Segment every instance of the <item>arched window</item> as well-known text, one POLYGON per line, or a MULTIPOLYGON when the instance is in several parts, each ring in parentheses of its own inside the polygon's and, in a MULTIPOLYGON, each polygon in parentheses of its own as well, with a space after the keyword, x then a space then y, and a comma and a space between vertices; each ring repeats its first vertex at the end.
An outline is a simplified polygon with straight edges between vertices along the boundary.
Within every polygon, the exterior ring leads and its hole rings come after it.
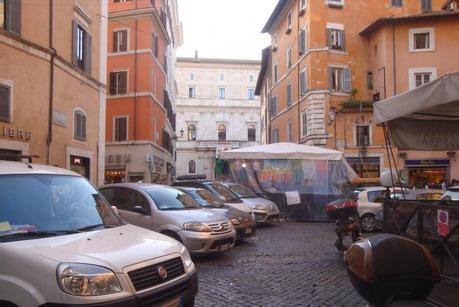
POLYGON ((226 140, 226 126, 223 124, 222 124, 218 126, 218 141, 221 142, 225 142, 226 140))
POLYGON ((86 139, 86 115, 83 111, 79 110, 75 110, 77 111, 74 111, 74 138, 83 141, 87 140, 86 139))
POLYGON ((248 128, 248 141, 251 142, 255 142, 256 140, 256 127, 254 125, 250 125, 248 128))
POLYGON ((219 74, 221 75, 219 76, 220 80, 224 80, 224 75, 223 74, 219 74))
POLYGON ((253 75, 250 75, 249 78, 249 79, 251 83, 254 79, 253 75))
POLYGON ((188 127, 188 140, 191 141, 195 141, 196 139, 196 126, 192 124, 191 123, 188 127))
POLYGON ((190 160, 189 163, 189 173, 191 174, 195 174, 196 172, 196 162, 194 160, 190 160))

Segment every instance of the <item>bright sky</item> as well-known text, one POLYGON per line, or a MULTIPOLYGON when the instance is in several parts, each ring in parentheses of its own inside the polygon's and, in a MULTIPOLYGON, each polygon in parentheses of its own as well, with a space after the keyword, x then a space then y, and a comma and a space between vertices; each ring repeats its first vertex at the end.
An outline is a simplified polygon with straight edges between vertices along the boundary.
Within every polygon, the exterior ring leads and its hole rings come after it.
POLYGON ((270 44, 270 40, 269 35, 260 33, 267 20, 277 4, 278 0, 178 0, 179 18, 183 25, 184 39, 184 45, 178 49, 177 55, 180 57, 194 57, 194 50, 198 50, 199 57, 204 58, 217 58, 248 59, 261 60, 261 50, 270 44))

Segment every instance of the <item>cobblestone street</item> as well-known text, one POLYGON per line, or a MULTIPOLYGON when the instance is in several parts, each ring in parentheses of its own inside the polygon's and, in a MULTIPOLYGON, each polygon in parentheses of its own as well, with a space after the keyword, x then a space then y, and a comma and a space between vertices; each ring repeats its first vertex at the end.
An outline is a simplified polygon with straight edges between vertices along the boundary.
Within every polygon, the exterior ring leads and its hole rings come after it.
POLYGON ((347 275, 341 254, 335 249, 334 244, 335 237, 333 224, 287 222, 258 228, 256 236, 237 246, 220 257, 195 259, 199 276, 199 290, 196 300, 196 306, 353 306, 365 306, 364 302, 353 289, 347 275))

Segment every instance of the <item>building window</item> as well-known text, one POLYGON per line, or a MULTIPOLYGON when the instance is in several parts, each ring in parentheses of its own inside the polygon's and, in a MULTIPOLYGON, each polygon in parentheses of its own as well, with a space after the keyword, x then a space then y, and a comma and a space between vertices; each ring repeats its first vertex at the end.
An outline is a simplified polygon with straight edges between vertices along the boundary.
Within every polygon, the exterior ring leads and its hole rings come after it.
POLYGON ((82 70, 87 73, 91 73, 91 63, 92 57, 91 52, 92 38, 83 27, 75 21, 73 21, 73 64, 82 70))
POLYGON ((218 98, 221 99, 225 99, 225 88, 221 87, 218 89, 218 98))
POLYGON ((292 142, 293 140, 293 123, 292 119, 289 119, 287 125, 287 140, 288 142, 292 142))
POLYGON ((194 160, 190 160, 192 161, 189 161, 189 168, 188 172, 191 174, 195 174, 196 172, 196 162, 194 160))
POLYGON ((271 98, 270 109, 271 116, 275 116, 277 113, 277 97, 275 96, 271 98))
POLYGON ((16 34, 21 36, 22 18, 21 0, 0 0, 0 27, 1 27, 8 31, 16 34))
POLYGON ((197 130, 195 125, 191 124, 188 127, 188 140, 191 141, 195 141, 196 139, 196 134, 197 130))
POLYGON ((127 123, 128 123, 127 117, 115 117, 114 120, 114 141, 117 142, 122 142, 127 141, 127 131, 128 127, 127 123))
POLYGON ((274 64, 273 69, 273 78, 275 84, 278 80, 278 68, 277 64, 274 64))
POLYGON ((10 122, 11 120, 11 88, 8 86, 1 84, 0 85, 0 121, 10 122))
POLYGON ((299 37, 299 54, 301 55, 305 53, 306 51, 306 32, 305 28, 304 28, 300 30, 299 37))
POLYGON ((126 52, 128 47, 128 41, 127 43, 128 37, 128 31, 126 30, 119 30, 113 32, 113 51, 114 53, 121 52, 126 52))
POLYGON ((86 139, 86 116, 82 111, 78 110, 74 112, 74 138, 78 140, 85 141, 86 139))
POLYGON ((330 90, 333 92, 350 92, 351 88, 351 73, 349 69, 345 68, 343 68, 329 67, 329 74, 330 90))
POLYGON ((194 80, 195 78, 195 77, 194 73, 190 73, 190 78, 189 76, 190 80, 194 80))
POLYGON ((256 127, 254 125, 250 125, 248 128, 248 141, 251 142, 255 142, 256 140, 256 127))
POLYGON ((292 27, 292 11, 289 11, 289 12, 287 16, 287 28, 286 32, 288 35, 291 31, 292 27))
POLYGON ((226 140, 226 126, 223 124, 222 124, 218 126, 218 141, 221 142, 225 142, 226 140))
POLYGON ((254 100, 254 96, 255 90, 253 88, 249 88, 248 91, 248 99, 250 100, 254 100))
POLYGON ((355 127, 356 129, 356 146, 362 147, 365 146, 369 146, 370 144, 370 127, 367 125, 359 125, 355 127))
POLYGON ((249 81, 252 82, 254 81, 254 79, 253 75, 250 75, 249 77, 249 81))
POLYGON ((429 67, 427 68, 410 68, 409 71, 409 89, 411 90, 415 88, 416 88, 436 79, 437 75, 437 71, 435 67, 429 67))
POLYGON ((302 114, 302 136, 304 137, 308 135, 308 115, 306 111, 305 110, 302 114))
POLYGON ((402 7, 403 5, 403 4, 402 0, 391 0, 391 6, 394 7, 402 7))
POLYGON ((290 107, 292 104, 292 84, 290 81, 287 85, 287 91, 286 89, 287 95, 287 107, 290 107))
POLYGON ((158 58, 159 41, 158 35, 157 37, 154 32, 152 35, 152 51, 155 57, 158 58))
POLYGON ((307 90, 307 74, 306 70, 302 70, 300 73, 300 95, 303 96, 306 94, 307 90))
POLYGON ((290 48, 288 48, 287 53, 287 67, 289 70, 292 66, 292 49, 290 48))
POLYGON ((373 73, 371 72, 367 72, 367 89, 369 90, 373 90, 374 88, 373 81, 374 83, 373 78, 373 73))
POLYGON ((348 163, 354 170, 358 174, 360 178, 379 178, 380 174, 380 157, 345 157, 348 163))
POLYGON ((434 28, 419 28, 415 29, 409 29, 409 52, 416 52, 431 51, 435 50, 435 37, 434 28))
POLYGON ((421 0, 421 7, 423 11, 431 11, 432 9, 432 7, 431 0, 421 0))
POLYGON ((306 0, 300 0, 300 10, 303 10, 303 12, 306 8, 306 0))
POLYGON ((274 128, 272 132, 271 141, 271 143, 278 143, 279 141, 279 132, 278 128, 274 128))
POLYGON ((127 71, 121 71, 117 72, 111 72, 110 75, 110 95, 115 95, 126 94, 127 92, 127 71))
POLYGON ((224 79, 224 74, 220 74, 219 77, 219 79, 223 81, 224 79))
POLYGON ((335 50, 340 50, 344 51, 345 49, 345 37, 344 30, 338 29, 327 29, 327 46, 332 49, 335 50))
POLYGON ((416 87, 422 86, 423 85, 429 82, 430 82, 432 73, 416 73, 414 74, 415 78, 415 83, 416 87))
POLYGON ((194 87, 190 87, 188 88, 189 92, 189 98, 195 98, 196 96, 196 88, 194 87))

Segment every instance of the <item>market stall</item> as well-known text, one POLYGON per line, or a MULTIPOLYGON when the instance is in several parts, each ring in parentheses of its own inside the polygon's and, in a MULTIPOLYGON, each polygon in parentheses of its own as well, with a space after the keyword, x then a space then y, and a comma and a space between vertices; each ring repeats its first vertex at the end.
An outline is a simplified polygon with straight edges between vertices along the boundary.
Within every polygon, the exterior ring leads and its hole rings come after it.
POLYGON ((225 160, 229 163, 229 172, 234 181, 250 188, 257 193, 264 195, 277 203, 284 214, 290 218, 306 220, 318 220, 327 219, 324 206, 332 200, 343 196, 343 188, 357 176, 344 158, 343 153, 319 147, 287 143, 276 143, 265 145, 255 146, 220 152, 220 159, 225 160))

